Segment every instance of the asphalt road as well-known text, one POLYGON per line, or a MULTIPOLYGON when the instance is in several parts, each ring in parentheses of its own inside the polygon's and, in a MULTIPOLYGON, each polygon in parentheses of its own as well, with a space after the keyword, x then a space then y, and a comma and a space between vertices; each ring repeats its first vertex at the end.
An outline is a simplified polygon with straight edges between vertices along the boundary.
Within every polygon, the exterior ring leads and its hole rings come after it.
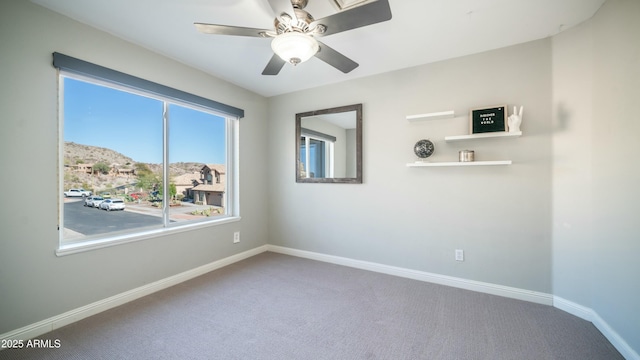
POLYGON ((84 207, 84 200, 78 201, 69 201, 64 204, 64 226, 66 228, 85 235, 91 235, 102 234, 117 231, 140 228, 148 226, 157 226, 162 224, 162 218, 160 217, 136 213, 125 210, 123 211, 111 211, 101 210, 97 208, 84 207))

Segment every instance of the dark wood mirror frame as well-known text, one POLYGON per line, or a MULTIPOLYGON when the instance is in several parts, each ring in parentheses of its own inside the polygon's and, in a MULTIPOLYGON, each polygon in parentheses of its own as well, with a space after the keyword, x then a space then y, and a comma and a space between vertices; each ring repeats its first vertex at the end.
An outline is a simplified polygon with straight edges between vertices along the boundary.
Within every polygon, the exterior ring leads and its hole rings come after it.
POLYGON ((300 113, 296 114, 296 139, 295 143, 296 149, 295 153, 296 155, 295 167, 296 173, 296 182, 301 183, 339 183, 362 184, 362 104, 350 105, 326 109, 300 113), (301 146, 302 123, 302 119, 306 117, 341 113, 355 111, 356 115, 356 177, 342 178, 309 178, 300 176, 301 172, 300 150, 301 146))

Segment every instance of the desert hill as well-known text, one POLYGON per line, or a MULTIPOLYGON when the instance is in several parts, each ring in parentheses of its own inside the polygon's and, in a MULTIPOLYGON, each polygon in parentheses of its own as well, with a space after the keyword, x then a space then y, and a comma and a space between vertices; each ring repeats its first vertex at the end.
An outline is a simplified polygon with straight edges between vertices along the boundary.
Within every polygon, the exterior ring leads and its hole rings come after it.
POLYGON ((64 149, 64 164, 67 165, 86 164, 105 163, 110 165, 113 164, 118 164, 125 167, 129 166, 130 168, 135 163, 133 159, 113 150, 106 148, 79 144, 72 142, 65 142, 64 149))
MULTIPOLYGON (((105 191, 119 186, 132 185, 138 181, 136 175, 124 176, 117 176, 101 174, 91 174, 73 171, 70 166, 81 164, 91 164, 104 163, 110 166, 116 164, 121 169, 135 169, 138 162, 122 153, 107 148, 81 144, 70 142, 65 142, 64 149, 64 162, 65 166, 64 187, 66 189, 78 187, 83 187, 94 192, 101 191, 105 191)), ((178 162, 170 164, 170 174, 172 178, 188 173, 199 172, 204 164, 192 162, 178 162)), ((160 175, 162 168, 162 164, 143 163, 152 171, 160 175)))

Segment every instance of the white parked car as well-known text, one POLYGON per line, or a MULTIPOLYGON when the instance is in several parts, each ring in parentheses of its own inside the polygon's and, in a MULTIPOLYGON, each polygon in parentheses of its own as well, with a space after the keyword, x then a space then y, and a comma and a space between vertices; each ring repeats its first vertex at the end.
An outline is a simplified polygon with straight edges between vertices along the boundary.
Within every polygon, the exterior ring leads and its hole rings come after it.
POLYGON ((89 191, 85 190, 81 188, 79 189, 70 189, 67 191, 63 192, 64 196, 67 197, 85 197, 90 196, 92 195, 91 191, 89 191))
POLYGON ((104 200, 99 204, 99 208, 102 209, 109 211, 114 210, 124 210, 125 208, 125 204, 123 200, 121 199, 117 199, 113 198, 115 199, 106 199, 104 200))
POLYGON ((86 197, 84 202, 84 206, 98 208, 100 204, 100 203, 104 201, 104 198, 100 196, 88 196, 90 197, 86 197))

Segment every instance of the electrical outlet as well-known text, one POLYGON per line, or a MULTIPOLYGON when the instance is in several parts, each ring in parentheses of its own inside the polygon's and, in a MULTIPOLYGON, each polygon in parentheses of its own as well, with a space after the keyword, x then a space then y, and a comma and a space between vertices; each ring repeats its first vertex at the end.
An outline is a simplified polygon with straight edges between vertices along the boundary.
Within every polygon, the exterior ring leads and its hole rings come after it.
POLYGON ((463 250, 459 249, 456 249, 455 252, 455 260, 458 261, 464 261, 464 254, 463 250))
POLYGON ((233 243, 239 243, 240 241, 240 232, 234 232, 233 243))

